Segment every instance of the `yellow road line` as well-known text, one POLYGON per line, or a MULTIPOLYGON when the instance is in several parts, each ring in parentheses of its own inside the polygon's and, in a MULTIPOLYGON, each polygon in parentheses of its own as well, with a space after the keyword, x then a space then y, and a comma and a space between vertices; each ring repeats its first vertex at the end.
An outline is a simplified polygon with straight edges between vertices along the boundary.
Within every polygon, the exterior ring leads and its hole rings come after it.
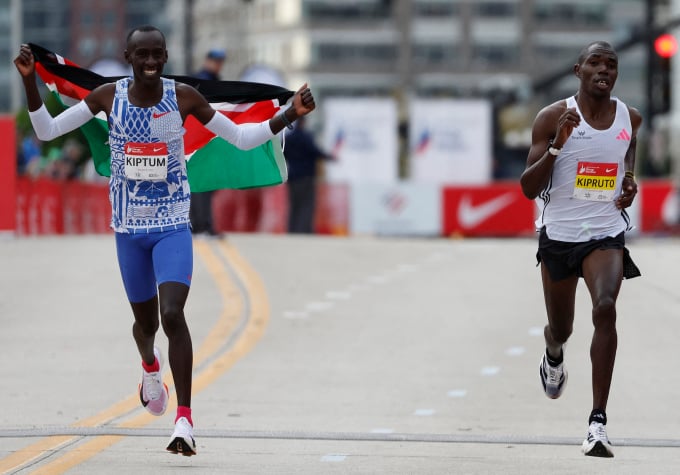
MULTIPOLYGON (((196 394, 211 384, 254 346, 262 335, 269 319, 269 307, 265 288, 257 274, 235 248, 221 240, 218 245, 222 255, 232 263, 233 269, 250 298, 250 310, 245 328, 234 345, 212 362, 193 379, 192 393, 196 394)), ((197 365, 208 358, 214 356, 232 332, 244 308, 243 296, 235 287, 226 269, 205 242, 196 241, 195 247, 212 276, 224 301, 223 311, 219 320, 197 351, 195 360, 197 365)), ((121 440, 123 436, 100 436, 77 445, 55 460, 35 471, 36 474, 55 474, 62 473, 92 457, 103 450, 121 440)), ((47 452, 55 449, 76 438, 71 436, 51 436, 14 453, 0 461, 0 471, 16 469, 40 457, 47 452)), ((121 416, 138 406, 138 395, 134 394, 97 415, 82 421, 75 426, 90 427, 99 425, 121 416)), ((146 412, 118 425, 118 427, 139 428, 152 422, 155 418, 146 412)))

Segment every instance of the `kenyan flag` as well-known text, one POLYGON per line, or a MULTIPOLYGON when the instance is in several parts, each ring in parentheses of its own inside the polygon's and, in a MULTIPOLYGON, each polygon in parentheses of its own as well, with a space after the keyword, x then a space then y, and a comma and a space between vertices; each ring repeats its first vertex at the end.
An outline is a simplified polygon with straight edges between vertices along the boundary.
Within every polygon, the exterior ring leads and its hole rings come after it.
MULTIPOLYGON (((213 134, 192 117, 188 117, 184 124, 186 131, 184 142, 188 174, 191 190, 197 192, 227 188, 238 189, 276 185, 287 181, 287 171, 278 137, 249 151, 241 150, 213 134)), ((191 85, 201 92, 215 109, 237 123, 253 123, 265 121, 273 117, 295 92, 276 86, 258 83, 229 81, 212 81, 183 76, 166 75, 166 77, 191 85)), ((90 91, 102 84, 116 81, 121 77, 103 77, 35 44, 30 44, 36 60, 36 71, 51 92, 55 94, 64 107, 68 107, 83 99, 90 91)), ((80 128, 90 147, 97 173, 110 177, 110 151, 108 145, 108 126, 106 116, 102 113, 80 128)))

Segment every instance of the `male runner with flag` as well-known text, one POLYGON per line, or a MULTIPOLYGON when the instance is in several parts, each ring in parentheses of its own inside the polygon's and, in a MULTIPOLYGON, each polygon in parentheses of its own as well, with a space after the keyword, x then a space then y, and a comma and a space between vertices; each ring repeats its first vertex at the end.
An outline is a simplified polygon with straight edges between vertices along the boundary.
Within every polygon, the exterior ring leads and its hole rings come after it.
POLYGON ((161 76, 168 57, 164 34, 154 26, 143 26, 130 31, 124 56, 134 71, 132 77, 99 86, 77 104, 55 117, 50 116, 42 101, 35 80, 35 59, 29 46, 23 44, 14 62, 23 79, 31 121, 39 139, 50 140, 83 125, 102 111, 108 118, 111 159, 110 197, 118 260, 124 286, 134 316, 133 335, 142 360, 142 381, 139 388, 141 402, 151 414, 160 415, 165 412, 168 398, 167 388, 162 382, 160 353, 154 345, 155 335, 161 323, 168 338, 169 362, 176 389, 178 404, 174 430, 167 451, 190 456, 196 453, 191 414, 191 396, 193 353, 191 337, 185 320, 184 309, 190 286, 193 267, 192 241, 189 216, 190 194, 183 144, 184 123, 191 115, 212 132, 241 149, 249 149, 268 141, 298 118, 311 112, 315 107, 313 95, 305 83, 294 96, 291 107, 265 122, 237 125, 211 107, 204 97, 192 87, 161 76))

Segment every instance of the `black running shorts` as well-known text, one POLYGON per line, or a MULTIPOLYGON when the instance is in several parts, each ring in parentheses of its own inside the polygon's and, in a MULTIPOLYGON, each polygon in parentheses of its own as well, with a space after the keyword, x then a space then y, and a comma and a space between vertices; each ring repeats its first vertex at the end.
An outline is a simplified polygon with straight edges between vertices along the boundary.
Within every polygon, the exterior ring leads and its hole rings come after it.
POLYGON ((592 251, 600 249, 623 249, 623 277, 628 279, 640 276, 641 272, 632 260, 628 250, 625 245, 624 231, 614 237, 609 237, 582 242, 566 242, 553 240, 548 237, 544 227, 540 230, 538 251, 536 255, 537 263, 544 263, 553 281, 563 280, 575 274, 579 277, 583 277, 582 262, 592 251))

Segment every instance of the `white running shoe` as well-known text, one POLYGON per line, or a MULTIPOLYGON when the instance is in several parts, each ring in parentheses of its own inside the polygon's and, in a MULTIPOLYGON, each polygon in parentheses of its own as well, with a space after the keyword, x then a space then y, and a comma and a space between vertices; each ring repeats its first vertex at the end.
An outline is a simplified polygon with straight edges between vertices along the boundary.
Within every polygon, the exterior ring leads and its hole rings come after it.
POLYGON ((186 417, 180 417, 176 422, 174 431, 171 437, 170 443, 167 447, 168 451, 175 454, 181 454, 185 456, 191 456, 196 455, 196 444, 193 435, 193 426, 191 425, 186 417))
POLYGON ((560 397, 566 385, 568 377, 564 362, 554 367, 550 365, 547 359, 547 355, 544 351, 540 364, 539 371, 543 388, 546 395, 547 396, 552 399, 556 399, 560 397))
POLYGON ((155 416, 160 416, 164 414, 166 410, 169 398, 167 385, 163 383, 162 374, 162 367, 163 363, 162 356, 158 348, 154 346, 154 354, 160 365, 159 371, 149 373, 142 369, 142 381, 139 385, 139 390, 140 400, 142 404, 148 412, 155 416))
POLYGON ((614 457, 611 444, 607 436, 605 425, 599 422, 591 422, 589 426, 588 434, 582 445, 582 451, 586 456, 605 457, 609 458, 614 457))

